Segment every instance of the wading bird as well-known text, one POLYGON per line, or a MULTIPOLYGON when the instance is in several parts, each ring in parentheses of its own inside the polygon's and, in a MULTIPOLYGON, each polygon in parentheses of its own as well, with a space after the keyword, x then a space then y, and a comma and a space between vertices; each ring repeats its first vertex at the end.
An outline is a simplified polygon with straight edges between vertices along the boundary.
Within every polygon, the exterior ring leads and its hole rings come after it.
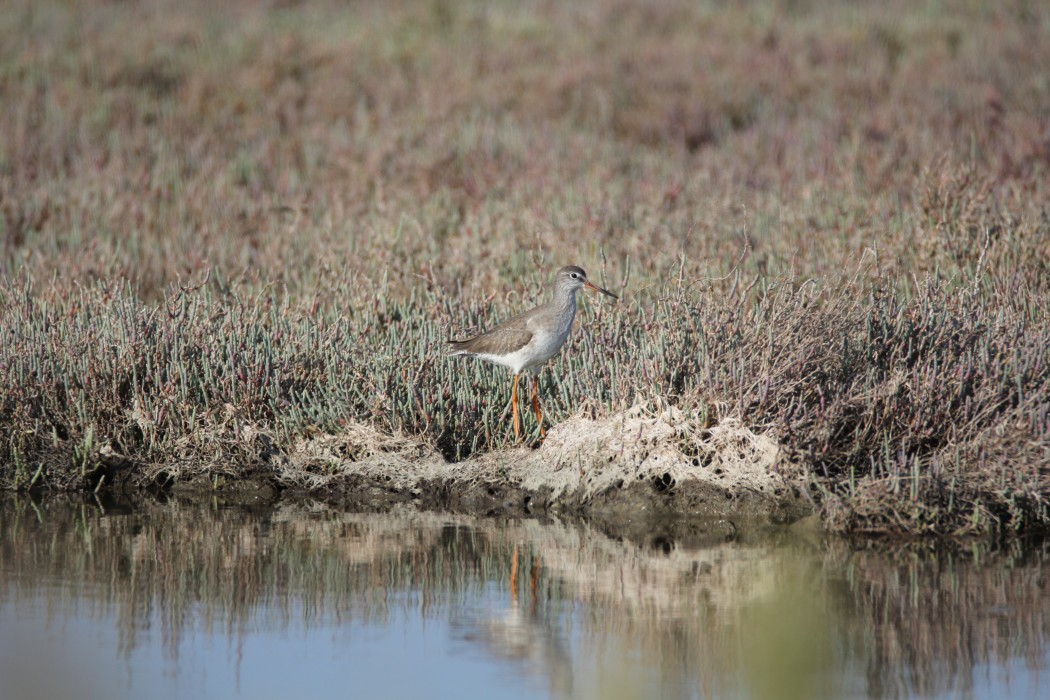
POLYGON ((451 355, 473 356, 509 368, 513 371, 512 408, 515 438, 521 440, 517 393, 520 374, 527 369, 532 375, 532 407, 540 427, 541 438, 545 435, 538 395, 538 375, 540 368, 560 351, 570 332, 576 312, 576 291, 586 289, 617 299, 616 295, 589 282, 585 271, 578 266, 566 266, 558 270, 554 282, 552 300, 505 321, 490 331, 465 340, 450 340, 451 355))

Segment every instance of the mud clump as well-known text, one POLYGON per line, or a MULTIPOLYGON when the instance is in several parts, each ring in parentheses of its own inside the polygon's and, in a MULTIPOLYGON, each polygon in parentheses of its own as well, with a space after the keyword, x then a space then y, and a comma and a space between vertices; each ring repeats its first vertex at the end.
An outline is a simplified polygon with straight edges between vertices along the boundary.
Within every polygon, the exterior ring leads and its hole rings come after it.
POLYGON ((454 464, 410 439, 388 437, 360 425, 342 434, 303 440, 277 469, 276 478, 287 487, 348 499, 359 505, 362 493, 376 506, 408 500, 427 507, 482 514, 525 514, 539 512, 570 512, 612 520, 666 517, 748 517, 790 522, 809 513, 811 508, 800 496, 801 474, 777 469, 778 445, 773 436, 757 434, 730 418, 712 426, 675 408, 661 405, 637 405, 626 411, 600 419, 577 416, 551 428, 544 443, 536 449, 524 447, 488 453, 454 464))

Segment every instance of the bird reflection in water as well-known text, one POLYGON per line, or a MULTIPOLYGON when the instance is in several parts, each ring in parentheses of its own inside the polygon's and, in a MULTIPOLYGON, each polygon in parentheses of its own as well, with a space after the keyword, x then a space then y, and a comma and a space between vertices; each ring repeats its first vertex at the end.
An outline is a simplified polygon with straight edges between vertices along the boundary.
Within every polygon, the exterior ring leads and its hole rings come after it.
POLYGON ((489 656, 509 662, 521 675, 548 678, 551 697, 570 697, 573 689, 573 671, 569 647, 557 616, 551 608, 549 595, 545 595, 540 577, 540 555, 519 555, 519 545, 515 544, 512 551, 509 587, 510 601, 507 608, 479 611, 477 617, 462 622, 462 639, 483 649, 489 656), (519 599, 519 572, 523 567, 528 569, 528 601, 523 604, 519 599))

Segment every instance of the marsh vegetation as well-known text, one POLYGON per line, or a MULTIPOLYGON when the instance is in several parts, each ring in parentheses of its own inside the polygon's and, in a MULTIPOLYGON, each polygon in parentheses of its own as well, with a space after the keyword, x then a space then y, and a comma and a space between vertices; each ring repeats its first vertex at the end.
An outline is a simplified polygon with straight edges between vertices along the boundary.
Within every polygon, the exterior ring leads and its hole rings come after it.
POLYGON ((585 306, 568 346, 543 377, 544 404, 553 425, 574 417, 614 420, 632 410, 680 410, 696 433, 674 436, 686 466, 708 469, 707 428, 730 422, 780 448, 768 471, 790 478, 833 529, 849 532, 963 534, 1022 531, 1050 524, 1050 176, 1050 12, 1040 3, 745 3, 729 7, 681 2, 475 3, 207 3, 188 0, 150 4, 11 2, 0 18, 0 484, 14 490, 104 489, 201 481, 219 489, 260 474, 275 487, 319 488, 363 458, 434 456, 456 463, 511 449, 504 373, 443 358, 445 338, 490 324, 540 300, 555 268, 573 262, 624 300, 617 307, 585 306))

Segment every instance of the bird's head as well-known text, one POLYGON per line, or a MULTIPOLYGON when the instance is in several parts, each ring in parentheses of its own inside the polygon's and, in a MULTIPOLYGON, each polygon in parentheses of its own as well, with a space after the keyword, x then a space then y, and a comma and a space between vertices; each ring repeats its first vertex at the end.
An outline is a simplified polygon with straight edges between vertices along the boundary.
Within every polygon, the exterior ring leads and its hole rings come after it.
POLYGON ((582 289, 601 293, 614 299, 619 299, 616 295, 603 288, 595 285, 588 281, 586 272, 581 268, 577 266, 567 266, 560 269, 557 274, 556 281, 557 286, 565 288, 572 292, 582 289))

